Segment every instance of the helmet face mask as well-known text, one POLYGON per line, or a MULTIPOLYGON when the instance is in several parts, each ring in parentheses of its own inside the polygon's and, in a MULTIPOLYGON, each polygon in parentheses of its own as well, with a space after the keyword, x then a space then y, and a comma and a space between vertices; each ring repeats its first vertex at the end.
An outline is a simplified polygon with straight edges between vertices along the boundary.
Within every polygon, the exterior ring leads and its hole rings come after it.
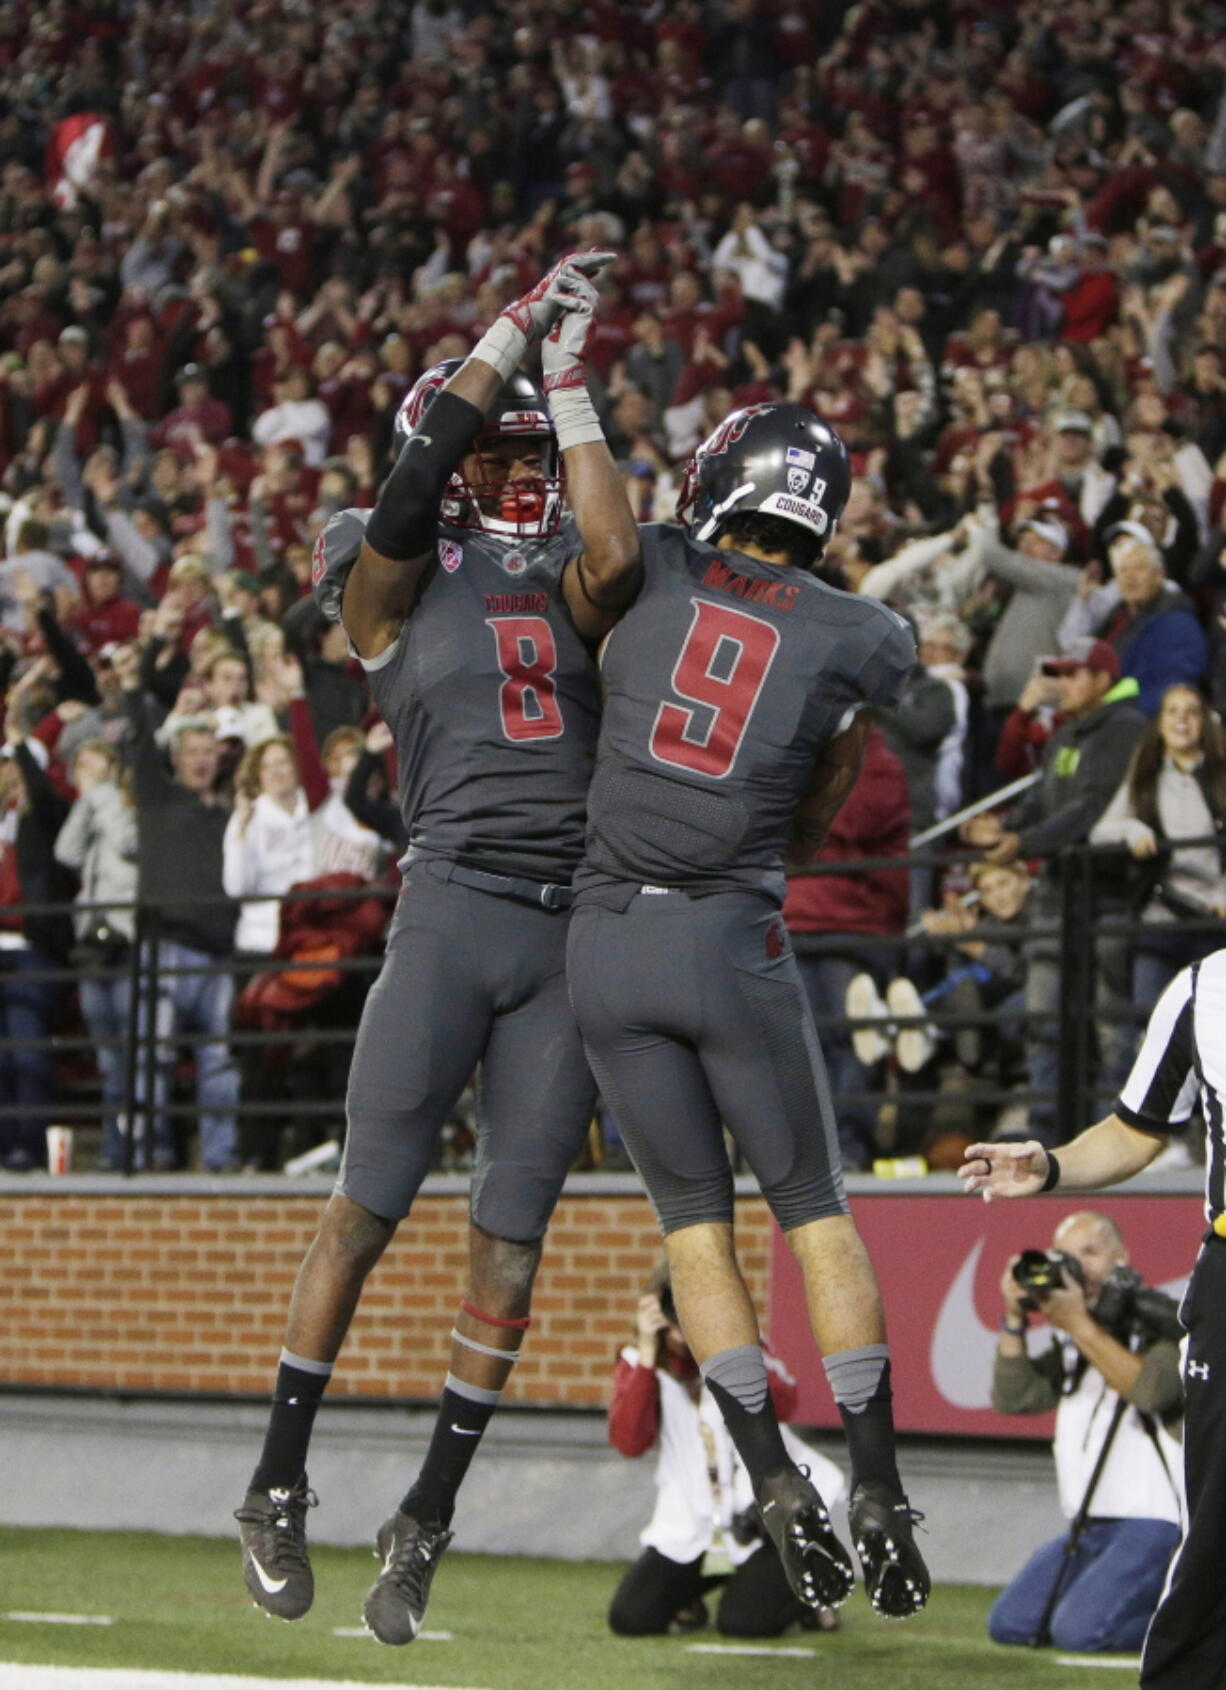
MULTIPOLYGON (((557 532, 563 515, 564 483, 555 435, 543 396, 527 376, 517 372, 503 389, 468 454, 449 479, 441 502, 442 519, 452 525, 514 542, 547 537, 557 532), (537 442, 541 464, 540 475, 511 477, 501 466, 503 443, 510 441, 537 442)), ((397 452, 421 421, 433 399, 464 361, 450 358, 424 373, 405 397, 395 418, 394 441, 397 452)))
POLYGON ((821 552, 834 532, 850 491, 851 475, 846 450, 838 434, 805 406, 782 402, 751 406, 733 413, 699 446, 686 469, 677 505, 677 518, 698 541, 716 542, 727 519, 752 512, 783 518, 816 538, 821 552))

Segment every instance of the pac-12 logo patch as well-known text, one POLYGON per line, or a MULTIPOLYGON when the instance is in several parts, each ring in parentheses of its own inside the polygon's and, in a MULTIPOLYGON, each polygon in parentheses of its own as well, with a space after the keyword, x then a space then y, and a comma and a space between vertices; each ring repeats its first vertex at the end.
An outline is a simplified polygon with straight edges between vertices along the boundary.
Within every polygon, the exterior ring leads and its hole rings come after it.
POLYGON ((788 447, 786 455, 787 481, 789 492, 799 496, 807 492, 816 463, 816 454, 798 447, 788 447))
POLYGON ((462 559, 462 548, 461 544, 449 539, 444 538, 439 541, 439 556, 442 567, 448 573, 454 573, 460 566, 462 559))

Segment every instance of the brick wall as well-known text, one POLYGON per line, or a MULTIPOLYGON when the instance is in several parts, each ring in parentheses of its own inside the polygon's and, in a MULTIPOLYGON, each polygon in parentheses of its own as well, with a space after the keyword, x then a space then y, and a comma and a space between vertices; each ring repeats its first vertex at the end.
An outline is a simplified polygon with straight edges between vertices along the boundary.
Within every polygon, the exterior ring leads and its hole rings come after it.
MULTIPOLYGON (((321 1212, 319 1195, 288 1196, 31 1192, 0 1196, 0 1384, 267 1394, 293 1279, 321 1212)), ((644 1199, 630 1194, 564 1196, 554 1217, 538 1282, 533 1332, 507 1393, 508 1401, 589 1406, 603 1403, 616 1348, 632 1335, 634 1305, 660 1249, 654 1219, 644 1199)), ((337 1373, 333 1396, 427 1398, 436 1395, 446 1367, 449 1329, 465 1274, 467 1205, 463 1196, 423 1196, 367 1288, 337 1373)), ((738 1242, 750 1287, 760 1309, 766 1306, 770 1223, 761 1199, 738 1203, 738 1242)))

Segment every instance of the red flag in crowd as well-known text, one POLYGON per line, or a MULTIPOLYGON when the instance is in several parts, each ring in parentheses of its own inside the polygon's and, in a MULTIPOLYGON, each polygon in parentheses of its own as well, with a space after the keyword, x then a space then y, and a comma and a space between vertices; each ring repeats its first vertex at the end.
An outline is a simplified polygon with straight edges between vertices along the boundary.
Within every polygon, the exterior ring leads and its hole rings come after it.
POLYGON ((47 145, 46 178, 55 199, 63 210, 75 205, 80 194, 88 191, 96 175, 101 157, 113 157, 115 152, 114 138, 108 117, 96 112, 83 112, 63 119, 52 129, 47 145))

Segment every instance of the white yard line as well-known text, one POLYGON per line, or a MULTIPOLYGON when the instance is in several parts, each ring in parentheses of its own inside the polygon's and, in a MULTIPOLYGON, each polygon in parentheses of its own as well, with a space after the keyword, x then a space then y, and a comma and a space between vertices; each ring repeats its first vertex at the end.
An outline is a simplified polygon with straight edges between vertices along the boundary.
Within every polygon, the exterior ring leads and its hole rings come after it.
POLYGON ((790 1647, 776 1647, 745 1645, 692 1644, 684 1646, 687 1652, 707 1655, 810 1659, 815 1657, 816 1651, 810 1648, 790 1647))
MULTIPOLYGON (((364 1627, 342 1627, 332 1628, 332 1635, 336 1637, 375 1640, 369 1628, 364 1627)), ((446 1642, 454 1641, 454 1634, 448 1631, 425 1630, 418 1633, 415 1641, 419 1642, 423 1641, 446 1642)))
POLYGON ((1064 1666, 1139 1671, 1142 1657, 1118 1656, 1058 1655, 1054 1657, 1056 1664, 1064 1666))
POLYGON ((11 1611, 0 1613, 0 1621, 82 1626, 86 1625, 109 1626, 114 1623, 110 1616, 98 1615, 85 1615, 44 1612, 11 1611))
MULTIPOLYGON (((0 1682, 6 1690, 344 1690, 360 1681, 338 1680, 266 1678, 250 1676, 117 1669, 35 1666, 0 1661, 0 1682)), ((403 1684, 397 1690, 459 1690, 459 1687, 403 1684)))

